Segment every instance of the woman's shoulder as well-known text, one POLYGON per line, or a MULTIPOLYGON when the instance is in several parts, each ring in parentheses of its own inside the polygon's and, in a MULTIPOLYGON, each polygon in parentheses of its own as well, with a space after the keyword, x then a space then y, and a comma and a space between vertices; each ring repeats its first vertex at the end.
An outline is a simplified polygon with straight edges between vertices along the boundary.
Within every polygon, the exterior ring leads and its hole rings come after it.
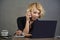
POLYGON ((25 21, 26 20, 26 16, 21 16, 23 17, 18 17, 17 20, 20 21, 18 20, 25 21))
POLYGON ((19 17, 16 19, 26 19, 26 16, 21 16, 23 17, 19 17))

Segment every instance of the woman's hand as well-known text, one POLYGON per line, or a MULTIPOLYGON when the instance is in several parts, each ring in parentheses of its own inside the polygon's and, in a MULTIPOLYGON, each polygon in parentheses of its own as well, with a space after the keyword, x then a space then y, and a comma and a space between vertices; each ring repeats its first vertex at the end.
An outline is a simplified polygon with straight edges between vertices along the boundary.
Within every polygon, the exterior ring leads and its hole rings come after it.
POLYGON ((31 34, 24 33, 24 34, 25 37, 29 37, 33 35, 31 34))
POLYGON ((30 11, 27 11, 26 16, 26 20, 29 21, 30 21, 31 13, 30 11))

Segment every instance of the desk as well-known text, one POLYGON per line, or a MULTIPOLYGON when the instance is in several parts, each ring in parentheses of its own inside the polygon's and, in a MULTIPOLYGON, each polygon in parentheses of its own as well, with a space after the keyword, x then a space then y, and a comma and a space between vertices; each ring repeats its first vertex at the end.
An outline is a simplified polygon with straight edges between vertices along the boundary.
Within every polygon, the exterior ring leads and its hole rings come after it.
POLYGON ((60 39, 56 38, 14 38, 11 40, 60 40, 60 39))
POLYGON ((9 38, 5 38, 7 39, 0 38, 0 40, 60 40, 60 38, 25 38, 15 37, 11 37, 9 38))

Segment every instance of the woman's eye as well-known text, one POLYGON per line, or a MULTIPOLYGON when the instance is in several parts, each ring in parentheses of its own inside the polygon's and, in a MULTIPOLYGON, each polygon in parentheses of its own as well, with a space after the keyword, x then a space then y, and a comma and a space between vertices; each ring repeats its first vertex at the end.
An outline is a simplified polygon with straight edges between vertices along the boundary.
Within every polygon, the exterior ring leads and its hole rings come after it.
POLYGON ((39 12, 38 14, 40 14, 39 12))
POLYGON ((33 12, 35 14, 38 12, 33 12))
POLYGON ((41 14, 37 12, 33 12, 34 14, 38 13, 36 14, 41 14))

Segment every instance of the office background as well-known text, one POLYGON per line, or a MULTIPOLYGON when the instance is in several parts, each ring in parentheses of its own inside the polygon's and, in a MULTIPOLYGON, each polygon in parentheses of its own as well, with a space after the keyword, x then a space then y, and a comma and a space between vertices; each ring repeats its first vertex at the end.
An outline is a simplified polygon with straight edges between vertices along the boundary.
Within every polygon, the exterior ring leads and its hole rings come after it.
POLYGON ((38 20, 57 20, 57 24, 56 29, 55 36, 60 36, 60 0, 0 0, 0 33, 2 29, 3 31, 4 29, 8 30, 10 34, 13 34, 17 29, 17 22, 16 24, 17 20, 16 21, 17 17, 24 16, 26 12, 26 10, 29 4, 33 2, 38 2, 42 4, 45 9, 46 12, 44 17, 38 20))

